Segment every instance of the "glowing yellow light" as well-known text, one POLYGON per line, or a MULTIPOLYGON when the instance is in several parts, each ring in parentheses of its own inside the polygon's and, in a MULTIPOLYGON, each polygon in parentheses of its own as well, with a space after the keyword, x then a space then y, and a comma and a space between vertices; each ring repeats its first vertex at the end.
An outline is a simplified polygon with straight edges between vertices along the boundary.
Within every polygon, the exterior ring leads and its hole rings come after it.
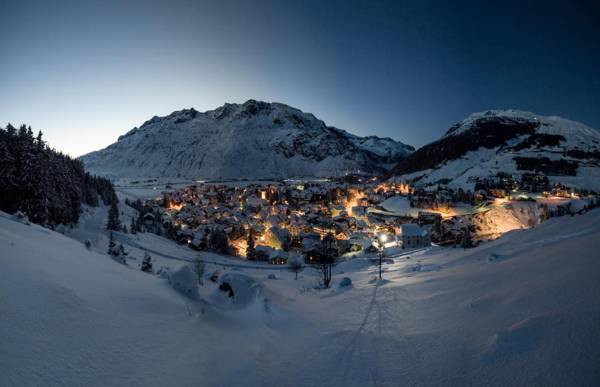
POLYGON ((170 202, 167 207, 168 210, 173 210, 177 211, 181 210, 181 208, 185 205, 182 203, 177 204, 170 202))

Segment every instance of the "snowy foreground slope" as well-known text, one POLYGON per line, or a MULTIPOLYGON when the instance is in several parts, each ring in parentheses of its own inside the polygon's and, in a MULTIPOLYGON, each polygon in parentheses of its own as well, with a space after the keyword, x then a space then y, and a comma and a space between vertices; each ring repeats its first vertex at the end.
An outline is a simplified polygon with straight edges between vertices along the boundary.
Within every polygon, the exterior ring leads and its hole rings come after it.
POLYGON ((441 181, 453 188, 474 189, 474 179, 495 176, 500 172, 517 175, 528 172, 542 173, 548 176, 551 182, 560 182, 569 186, 584 189, 600 190, 600 132, 577 122, 554 116, 541 116, 533 113, 516 110, 490 110, 485 112, 475 113, 450 128, 442 138, 419 149, 398 164, 393 171, 396 179, 413 181, 425 186, 435 186, 441 181))
POLYGON ((227 104, 214 110, 201 113, 193 109, 181 110, 164 117, 155 117, 120 137, 117 142, 104 149, 82 156, 86 169, 92 173, 114 177, 174 177, 212 179, 315 177, 340 175, 346 172, 383 172, 415 149, 392 139, 373 136, 359 137, 327 125, 313 115, 283 104, 250 100, 242 104, 227 104))
MULTIPOLYGON (((377 269, 363 257, 336 266, 332 290, 313 290, 317 277, 307 269, 296 282, 291 273, 251 267, 228 267, 224 257, 218 266, 207 265, 207 273, 217 268, 235 281, 236 299, 232 303, 207 280, 193 300, 173 290, 165 280, 116 263, 103 254, 88 251, 81 243, 35 225, 22 224, 0 213, 0 385, 96 385, 313 386, 480 385, 597 385, 600 381, 600 262, 596 246, 600 238, 600 210, 583 215, 553 219, 530 230, 509 233, 499 239, 471 250, 434 248, 393 255, 385 266, 384 282, 373 281, 377 269), (341 278, 348 276, 353 281, 350 287, 340 287, 341 278), (277 279, 267 279, 273 272, 277 279)), ((190 256, 198 253, 172 244, 170 255, 190 256)), ((171 261, 173 271, 186 262, 171 261)))

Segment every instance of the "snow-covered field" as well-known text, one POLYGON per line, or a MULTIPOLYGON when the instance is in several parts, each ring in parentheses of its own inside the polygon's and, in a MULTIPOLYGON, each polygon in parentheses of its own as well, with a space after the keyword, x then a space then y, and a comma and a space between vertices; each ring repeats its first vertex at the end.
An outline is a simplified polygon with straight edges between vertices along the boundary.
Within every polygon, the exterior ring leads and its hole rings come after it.
MULTIPOLYGON (((151 254, 183 279, 187 262, 174 258, 220 260, 218 264, 207 264, 208 275, 217 270, 232 282, 236 296, 231 300, 206 278, 197 293, 185 296, 169 285, 169 280, 141 272, 133 259, 127 268, 101 253, 103 241, 98 239, 90 252, 79 241, 34 225, 23 224, 0 212, 0 385, 49 385, 356 386, 445 385, 591 385, 600 384, 600 259, 595 247, 600 237, 600 210, 581 215, 553 219, 528 230, 509 232, 499 239, 470 250, 433 248, 389 256, 382 283, 375 280, 377 269, 366 256, 339 264, 334 270, 332 290, 316 290, 317 276, 310 268, 301 273, 298 280, 287 270, 267 270, 259 265, 245 265, 231 259, 194 252, 148 233, 130 241, 143 247, 129 255, 139 255, 145 246, 163 255, 151 254), (351 286, 339 286, 344 276, 352 280, 351 286)), ((85 230, 92 234, 94 214, 87 214, 88 224, 71 231, 71 237, 85 238, 85 230)))

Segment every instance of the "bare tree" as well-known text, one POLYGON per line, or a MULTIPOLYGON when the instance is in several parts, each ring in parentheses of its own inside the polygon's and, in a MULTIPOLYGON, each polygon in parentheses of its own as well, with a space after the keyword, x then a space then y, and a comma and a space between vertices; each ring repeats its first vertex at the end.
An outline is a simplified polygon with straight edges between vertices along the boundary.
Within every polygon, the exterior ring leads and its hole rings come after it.
POLYGON ((320 253, 315 257, 316 261, 313 267, 319 273, 322 286, 326 288, 330 287, 332 276, 332 269, 336 263, 336 258, 338 254, 337 250, 334 245, 335 243, 335 238, 332 233, 328 233, 323 239, 320 253))

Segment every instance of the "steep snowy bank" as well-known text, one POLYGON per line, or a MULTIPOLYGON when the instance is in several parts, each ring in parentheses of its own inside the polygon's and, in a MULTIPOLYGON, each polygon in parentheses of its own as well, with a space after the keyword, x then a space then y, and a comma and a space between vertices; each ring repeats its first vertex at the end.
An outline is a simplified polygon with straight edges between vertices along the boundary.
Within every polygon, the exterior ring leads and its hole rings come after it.
POLYGON ((315 273, 307 268, 296 282, 292 273, 278 271, 274 280, 262 269, 207 265, 207 272, 233 273, 243 293, 242 308, 211 307, 215 284, 208 282, 200 290, 201 301, 193 301, 172 289, 165 280, 116 263, 105 255, 88 251, 81 243, 34 225, 23 225, 0 213, 0 385, 208 385, 271 386, 480 385, 593 385, 599 383, 600 327, 600 263, 595 247, 600 237, 600 210, 583 215, 555 218, 529 230, 511 232, 497 240, 469 250, 435 248, 389 257, 394 263, 384 265, 384 283, 373 282, 377 269, 362 257, 339 265, 334 272, 334 290, 314 291, 315 273), (342 289, 337 286, 344 276, 352 279, 352 287, 342 289), (260 294, 251 290, 260 284, 260 294))
POLYGON ((261 380, 255 369, 247 369, 248 361, 260 355, 262 349, 258 341, 265 332, 259 331, 261 314, 253 308, 225 317, 202 302, 194 302, 173 290, 165 280, 119 264, 102 254, 88 251, 81 243, 35 225, 26 225, 10 220, 7 215, 0 213, 0 349, 0 385, 146 385, 235 385, 243 379, 256 386, 261 380))

